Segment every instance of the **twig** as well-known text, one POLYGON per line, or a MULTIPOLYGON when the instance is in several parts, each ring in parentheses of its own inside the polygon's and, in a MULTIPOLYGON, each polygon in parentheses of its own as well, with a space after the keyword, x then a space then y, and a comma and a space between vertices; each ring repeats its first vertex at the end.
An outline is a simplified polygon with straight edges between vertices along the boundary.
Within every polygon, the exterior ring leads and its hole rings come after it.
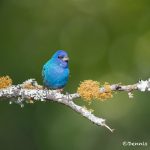
MULTIPOLYGON (((114 84, 110 86, 112 92, 113 91, 120 91, 131 92, 135 90, 142 91, 140 92, 150 91, 150 79, 147 80, 143 81, 145 80, 140 80, 138 83, 130 85, 124 85, 118 84, 114 84)), ((100 88, 100 93, 102 93, 106 92, 104 87, 100 88)))

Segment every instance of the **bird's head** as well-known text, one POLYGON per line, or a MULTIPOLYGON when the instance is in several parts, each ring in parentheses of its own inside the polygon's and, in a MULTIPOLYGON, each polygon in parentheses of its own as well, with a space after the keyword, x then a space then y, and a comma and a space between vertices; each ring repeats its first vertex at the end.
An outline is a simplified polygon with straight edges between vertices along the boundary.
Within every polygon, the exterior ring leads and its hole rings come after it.
POLYGON ((58 50, 52 57, 53 61, 54 60, 60 65, 65 68, 68 67, 68 63, 69 59, 67 52, 66 52, 62 50, 58 50))

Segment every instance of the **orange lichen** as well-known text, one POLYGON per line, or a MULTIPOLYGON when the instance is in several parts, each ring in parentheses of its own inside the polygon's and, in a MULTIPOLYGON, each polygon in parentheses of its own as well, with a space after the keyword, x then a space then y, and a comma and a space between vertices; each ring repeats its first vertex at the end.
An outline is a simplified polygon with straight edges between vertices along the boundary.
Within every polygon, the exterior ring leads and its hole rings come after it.
POLYGON ((12 85, 12 79, 8 76, 3 76, 1 77, 0 78, 0 89, 8 87, 12 85))
POLYGON ((111 92, 111 88, 109 84, 110 83, 105 82, 104 87, 106 92, 111 92))
POLYGON ((23 84, 23 88, 30 89, 35 89, 35 86, 31 85, 33 84, 27 83, 29 84, 25 83, 27 84, 23 84))
POLYGON ((105 92, 104 93, 100 93, 98 99, 102 100, 103 101, 113 97, 111 89, 109 84, 106 82, 104 85, 105 92))
POLYGON ((90 101, 95 98, 99 95, 99 86, 100 86, 99 82, 91 80, 85 80, 83 83, 82 81, 80 85, 77 90, 77 91, 82 98, 86 101, 90 101))
POLYGON ((99 100, 103 101, 107 99, 112 98, 112 92, 109 84, 107 83, 105 83, 103 87, 104 87, 105 91, 104 93, 100 93, 100 83, 96 81, 90 80, 86 80, 82 82, 81 83, 79 87, 78 87, 77 91, 79 94, 85 101, 90 102, 95 99, 98 100, 99 100))
POLYGON ((28 89, 43 89, 43 87, 39 85, 36 86, 31 84, 32 83, 24 83, 23 86, 23 88, 28 89))

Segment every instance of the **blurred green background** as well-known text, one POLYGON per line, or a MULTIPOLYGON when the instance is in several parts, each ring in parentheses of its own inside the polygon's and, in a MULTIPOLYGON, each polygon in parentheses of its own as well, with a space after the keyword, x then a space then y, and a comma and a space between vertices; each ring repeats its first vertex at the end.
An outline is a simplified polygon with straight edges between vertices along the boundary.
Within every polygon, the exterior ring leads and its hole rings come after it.
MULTIPOLYGON (((42 85, 41 70, 42 66, 51 56, 57 49, 63 49, 69 52, 71 76, 68 84, 65 90, 71 93, 75 92, 80 82, 86 79, 92 79, 102 82, 131 84, 136 82, 140 79, 147 79, 150 74, 149 66, 150 66, 150 0, 127 0, 123 1, 119 0, 59 0, 0 0, 0 76, 5 75, 10 75, 14 84, 21 83, 27 79, 34 78, 42 85)), ((112 149, 117 150, 133 148, 140 149, 150 149, 150 123, 149 119, 150 113, 149 104, 150 106, 149 93, 145 93, 135 92, 133 100, 129 99, 126 93, 119 93, 115 94, 113 99, 105 102, 94 102, 89 106, 81 100, 77 100, 78 104, 86 106, 95 110, 96 115, 107 119, 107 124, 116 129, 114 133, 110 133, 107 129, 94 125, 83 117, 63 105, 51 102, 47 103, 38 102, 33 105, 27 105, 22 109, 17 104, 10 105, 5 101, 0 102, 0 150, 45 150, 49 149, 56 150, 108 150, 112 149), (148 147, 122 147, 122 141, 141 142, 148 142, 148 147)))

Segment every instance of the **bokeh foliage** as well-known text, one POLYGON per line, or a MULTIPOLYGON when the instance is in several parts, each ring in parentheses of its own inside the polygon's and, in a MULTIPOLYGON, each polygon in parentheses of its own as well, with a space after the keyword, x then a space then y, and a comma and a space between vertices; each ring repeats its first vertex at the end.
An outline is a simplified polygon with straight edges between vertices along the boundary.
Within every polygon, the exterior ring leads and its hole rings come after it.
MULTIPOLYGON (((117 83, 121 82, 127 84, 134 83, 141 79, 145 79, 150 77, 150 72, 149 68, 150 64, 150 1, 148 0, 88 0, 28 0, 0 0, 0 75, 10 75, 13 79, 14 84, 20 83, 29 78, 36 78, 38 82, 42 84, 41 71, 42 66, 57 49, 64 49, 69 53, 71 74, 69 82, 65 91, 75 92, 80 81, 87 79, 92 79, 102 82, 117 83)), ((149 118, 150 112, 149 107, 150 103, 149 98, 149 93, 141 93, 135 92, 134 100, 130 100, 126 93, 117 93, 111 101, 101 102, 93 102, 90 106, 78 99, 77 103, 84 105, 95 110, 95 114, 107 119, 107 123, 117 130, 112 134, 104 128, 98 127, 66 107, 62 105, 53 103, 44 103, 38 102, 33 105, 27 105, 22 109, 16 105, 10 105, 6 102, 0 102, 0 149, 10 150, 34 150, 58 149, 65 150, 95 150, 104 149, 108 150, 113 149, 117 150, 124 149, 122 145, 122 141, 143 141, 150 142, 150 123, 149 118)))

